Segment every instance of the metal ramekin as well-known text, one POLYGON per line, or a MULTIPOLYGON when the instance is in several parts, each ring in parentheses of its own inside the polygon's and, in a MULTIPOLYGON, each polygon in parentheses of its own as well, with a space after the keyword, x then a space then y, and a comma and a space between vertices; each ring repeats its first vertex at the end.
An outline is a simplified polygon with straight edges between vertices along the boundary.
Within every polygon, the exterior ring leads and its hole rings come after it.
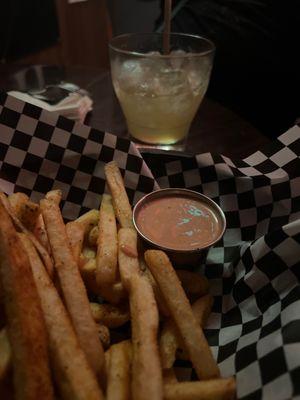
POLYGON ((167 189, 161 189, 148 194, 138 201, 133 210, 133 223, 139 235, 143 240, 144 243, 147 248, 154 248, 162 250, 167 253, 170 259, 174 264, 174 266, 189 266, 193 267, 204 262, 209 248, 215 245, 223 236, 226 226, 226 218, 221 208, 212 200, 208 197, 195 191, 178 188, 169 188, 167 189), (148 238, 140 229, 137 223, 137 216, 140 209, 143 205, 152 200, 171 195, 183 195, 196 200, 200 200, 208 205, 215 213, 221 225, 220 233, 217 238, 207 245, 203 247, 191 250, 180 250, 164 247, 148 238))

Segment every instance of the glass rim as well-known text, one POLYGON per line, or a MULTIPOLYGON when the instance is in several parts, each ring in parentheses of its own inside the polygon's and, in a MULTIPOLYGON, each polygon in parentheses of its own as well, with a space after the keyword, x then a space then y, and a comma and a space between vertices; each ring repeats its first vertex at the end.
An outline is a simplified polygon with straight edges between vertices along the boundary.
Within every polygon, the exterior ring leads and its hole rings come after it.
POLYGON ((142 53, 137 51, 125 50, 115 46, 113 42, 118 39, 122 39, 129 38, 134 36, 138 37, 139 36, 159 36, 163 39, 163 33, 153 32, 155 33, 127 33, 115 36, 110 40, 109 44, 109 48, 119 53, 132 56, 148 58, 174 59, 177 58, 181 59, 195 57, 202 57, 210 54, 215 52, 216 47, 214 43, 209 39, 202 36, 191 34, 172 32, 170 34, 171 38, 172 37, 178 36, 186 38, 199 39, 205 42, 211 46, 210 49, 199 52, 193 52, 179 55, 163 54, 152 54, 142 53))

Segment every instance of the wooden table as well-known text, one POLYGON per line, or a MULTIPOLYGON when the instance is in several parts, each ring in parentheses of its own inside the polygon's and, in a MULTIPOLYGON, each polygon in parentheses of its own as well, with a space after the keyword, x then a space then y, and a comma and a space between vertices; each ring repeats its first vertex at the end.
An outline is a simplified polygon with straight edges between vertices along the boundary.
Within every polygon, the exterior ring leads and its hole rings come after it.
MULTIPOLYGON (((205 99, 202 104, 192 124, 189 136, 184 144, 184 151, 192 154, 204 152, 215 152, 231 157, 244 157, 255 151, 261 146, 267 143, 269 140, 248 123, 234 113, 209 99, 205 99)), ((63 80, 75 83, 89 91, 94 101, 94 107, 92 113, 87 117, 85 122, 91 126, 100 130, 110 132, 123 137, 127 136, 126 124, 118 102, 113 91, 109 72, 105 70, 82 67, 71 67, 67 68, 57 67, 35 67, 35 71, 39 73, 39 79, 46 83, 54 83, 63 80)), ((0 66, 0 88, 4 90, 15 89, 22 89, 20 81, 16 82, 16 76, 26 76, 27 80, 34 81, 34 71, 18 65, 0 66)))

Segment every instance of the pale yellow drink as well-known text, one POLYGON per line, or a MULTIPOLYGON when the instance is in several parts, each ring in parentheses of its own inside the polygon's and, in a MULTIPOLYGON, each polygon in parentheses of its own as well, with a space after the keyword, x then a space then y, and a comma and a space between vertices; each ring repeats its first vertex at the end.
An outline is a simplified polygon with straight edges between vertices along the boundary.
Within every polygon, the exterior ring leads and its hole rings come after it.
POLYGON ((159 48, 162 41, 160 34, 130 34, 117 37, 112 42, 110 46, 111 68, 113 85, 126 119, 129 133, 135 138, 144 143, 169 145, 180 141, 187 135, 192 121, 207 89, 212 65, 214 49, 213 44, 205 39, 194 36, 177 34, 171 34, 171 45, 177 46, 176 50, 167 55, 162 55, 159 48))
POLYGON ((123 111, 126 118, 129 132, 135 138, 143 142, 149 143, 172 144, 177 142, 184 138, 187 134, 195 114, 204 96, 206 88, 201 87, 194 91, 189 87, 180 88, 175 93, 167 94, 157 94, 151 90, 149 93, 140 93, 135 87, 128 87, 123 89, 116 78, 114 82, 116 93, 122 106, 123 111))

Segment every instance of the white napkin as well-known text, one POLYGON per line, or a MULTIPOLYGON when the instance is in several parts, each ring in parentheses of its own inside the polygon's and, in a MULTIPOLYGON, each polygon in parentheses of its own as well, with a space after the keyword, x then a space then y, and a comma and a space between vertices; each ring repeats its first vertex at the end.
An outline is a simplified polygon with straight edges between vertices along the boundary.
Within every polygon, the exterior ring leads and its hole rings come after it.
POLYGON ((90 97, 86 95, 83 95, 78 92, 71 93, 57 104, 51 105, 30 95, 27 93, 16 91, 11 91, 7 93, 21 100, 37 106, 47 110, 47 111, 60 113, 59 114, 71 119, 83 122, 85 118, 87 113, 92 110, 93 103, 90 97))

